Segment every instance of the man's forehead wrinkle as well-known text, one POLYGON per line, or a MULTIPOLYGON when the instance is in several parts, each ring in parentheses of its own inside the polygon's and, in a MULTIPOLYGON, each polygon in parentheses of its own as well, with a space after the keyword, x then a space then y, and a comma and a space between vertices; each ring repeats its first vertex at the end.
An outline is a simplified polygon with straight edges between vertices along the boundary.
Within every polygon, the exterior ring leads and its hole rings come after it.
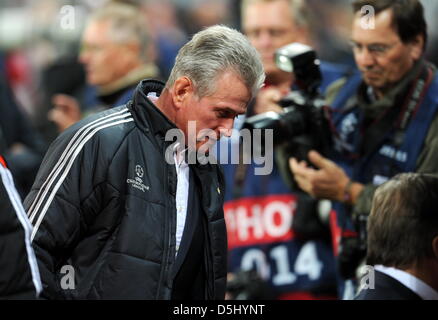
POLYGON ((249 103, 250 99, 249 101, 248 97, 231 97, 226 93, 225 93, 222 95, 218 94, 210 97, 213 99, 214 99, 218 100, 217 104, 226 104, 235 103, 239 105, 239 107, 242 106, 244 107, 249 103))

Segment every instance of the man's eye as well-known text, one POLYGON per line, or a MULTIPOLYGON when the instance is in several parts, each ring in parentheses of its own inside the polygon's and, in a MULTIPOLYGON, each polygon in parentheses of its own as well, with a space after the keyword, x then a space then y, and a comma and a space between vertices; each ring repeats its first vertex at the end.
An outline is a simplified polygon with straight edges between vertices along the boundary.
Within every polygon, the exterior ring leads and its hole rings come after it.
POLYGON ((229 113, 224 111, 219 111, 218 114, 220 118, 225 118, 229 116, 229 113))
POLYGON ((386 51, 387 49, 387 47, 382 45, 371 45, 373 46, 369 46, 368 50, 372 52, 382 53, 386 51))
POLYGON ((218 111, 217 114, 219 118, 235 118, 233 117, 238 116, 234 113, 229 111, 218 111))
POLYGON ((285 32, 284 30, 283 30, 274 29, 270 30, 270 35, 273 37, 278 37, 282 36, 285 32))
POLYGON ((350 45, 353 50, 360 50, 362 49, 362 45, 354 42, 350 42, 350 45))
POLYGON ((247 37, 251 38, 255 38, 259 36, 260 35, 260 31, 258 30, 250 30, 246 32, 247 37))

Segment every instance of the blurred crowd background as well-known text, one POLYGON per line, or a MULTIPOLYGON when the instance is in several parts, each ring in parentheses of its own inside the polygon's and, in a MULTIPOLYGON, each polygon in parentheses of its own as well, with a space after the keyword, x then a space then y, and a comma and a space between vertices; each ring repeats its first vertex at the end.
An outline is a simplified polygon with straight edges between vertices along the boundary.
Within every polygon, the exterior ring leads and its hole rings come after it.
MULTIPOLYGON (((96 9, 110 2, 125 2, 137 5, 144 18, 154 45, 155 61, 162 79, 166 79, 170 71, 179 48, 195 33, 204 27, 216 24, 223 24, 240 29, 240 0, 103 0, 0 0, 0 67, 2 88, 0 104, 0 154, 16 154, 12 166, 19 165, 23 144, 19 143, 26 140, 35 154, 35 164, 39 162, 48 145, 59 134, 59 130, 49 119, 48 115, 53 106, 53 95, 59 93, 66 93, 86 102, 90 89, 86 79, 84 67, 78 60, 81 47, 81 37, 89 15, 96 9), (20 116, 11 116, 12 104, 16 104, 20 116), (33 127, 41 139, 29 134, 28 127, 33 127), (8 125, 16 130, 15 136, 9 133, 8 125), (20 132, 16 127, 24 125, 20 132), (19 136, 28 135, 25 139, 19 136)), ((349 43, 349 34, 351 15, 350 0, 306 0, 311 9, 314 46, 322 60, 350 65, 354 64, 349 43)), ((430 38, 427 55, 430 61, 438 63, 438 28, 437 21, 434 17, 438 16, 438 0, 423 0, 426 9, 430 38)), ((32 177, 22 168, 16 171, 31 183, 32 177)), ((21 160, 31 167, 32 156, 28 154, 21 160)))
MULTIPOLYGON (((153 74, 165 82, 168 77, 179 49, 197 32, 206 27, 217 24, 222 24, 241 30, 240 19, 241 0, 37 0, 0 0, 0 155, 4 156, 14 177, 16 186, 22 198, 27 195, 34 181, 38 169, 50 143, 75 119, 91 113, 92 107, 115 106, 133 90, 132 86, 137 83, 139 74, 120 74, 108 86, 101 81, 90 81, 90 67, 84 66, 84 53, 101 50, 83 41, 83 35, 89 18, 98 9, 115 2, 133 4, 143 18, 149 37, 147 52, 148 57, 139 68, 132 67, 133 71, 145 67, 143 71, 152 71, 148 67, 153 64, 153 74), (61 126, 60 114, 63 109, 72 118, 61 126), (54 118, 58 109, 58 123, 54 118)), ((350 42, 350 34, 352 19, 351 0, 304 0, 309 7, 312 44, 321 60, 355 67, 350 42)), ((429 36, 426 58, 438 66, 438 0, 420 0, 425 8, 429 36)), ((117 50, 117 60, 124 55, 129 57, 129 42, 124 50, 117 50)), ((106 72, 117 64, 109 62, 106 72)), ((126 64, 134 65, 138 56, 126 64)), ((254 279, 248 278, 250 284, 254 279)), ((279 179, 270 177, 275 181, 279 179)))
MULTIPOLYGON (((52 79, 51 74, 61 65, 68 65, 70 73, 62 75, 70 81, 84 81, 84 73, 77 59, 80 47, 81 35, 89 14, 95 9, 111 1, 107 0, 0 0, 0 70, 9 82, 20 105, 36 125, 40 126, 46 115, 43 111, 47 109, 45 96, 54 84, 49 82, 69 81, 65 79, 52 79)), ((115 2, 124 2, 136 4, 141 8, 157 50, 157 63, 164 79, 168 75, 179 47, 187 41, 191 35, 204 27, 219 23, 240 29, 240 0, 111 0, 115 2)), ((351 54, 348 40, 351 15, 350 0, 306 0, 312 8, 315 46, 323 60, 350 64, 354 63, 351 54)), ((431 41, 428 50, 428 59, 434 62, 438 62, 438 28, 436 16, 438 15, 438 0, 423 0, 426 10, 431 41)))

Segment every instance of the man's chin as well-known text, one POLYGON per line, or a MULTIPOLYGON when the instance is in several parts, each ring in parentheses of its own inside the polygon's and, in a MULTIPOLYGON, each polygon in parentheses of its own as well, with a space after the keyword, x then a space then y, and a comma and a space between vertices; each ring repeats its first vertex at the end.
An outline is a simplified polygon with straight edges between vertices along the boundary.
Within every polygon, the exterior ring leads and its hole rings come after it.
POLYGON ((86 79, 87 83, 87 84, 98 87, 104 87, 109 84, 112 83, 104 79, 100 78, 93 75, 87 75, 86 79))
POLYGON ((101 86, 101 81, 100 81, 97 79, 93 77, 88 77, 86 78, 87 84, 88 84, 92 86, 101 86))
POLYGON ((216 144, 218 140, 209 139, 206 141, 201 141, 196 144, 196 150, 199 151, 200 149, 205 151, 205 150, 213 148, 216 144))
POLYGON ((367 85, 373 87, 375 89, 381 89, 379 88, 383 87, 383 83, 380 79, 373 77, 364 77, 364 80, 367 85))

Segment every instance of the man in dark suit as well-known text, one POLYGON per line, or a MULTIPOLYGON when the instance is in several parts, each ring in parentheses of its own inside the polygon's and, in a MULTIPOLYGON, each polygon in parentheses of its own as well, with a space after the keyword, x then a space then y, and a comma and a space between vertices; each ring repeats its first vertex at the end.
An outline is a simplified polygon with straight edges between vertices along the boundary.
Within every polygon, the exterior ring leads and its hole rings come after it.
POLYGON ((378 188, 373 199, 372 210, 368 220, 368 242, 367 263, 374 266, 371 272, 374 272, 373 280, 357 295, 356 300, 438 300, 438 215, 435 209, 438 203, 438 177, 426 174, 405 173, 398 175, 378 188))

